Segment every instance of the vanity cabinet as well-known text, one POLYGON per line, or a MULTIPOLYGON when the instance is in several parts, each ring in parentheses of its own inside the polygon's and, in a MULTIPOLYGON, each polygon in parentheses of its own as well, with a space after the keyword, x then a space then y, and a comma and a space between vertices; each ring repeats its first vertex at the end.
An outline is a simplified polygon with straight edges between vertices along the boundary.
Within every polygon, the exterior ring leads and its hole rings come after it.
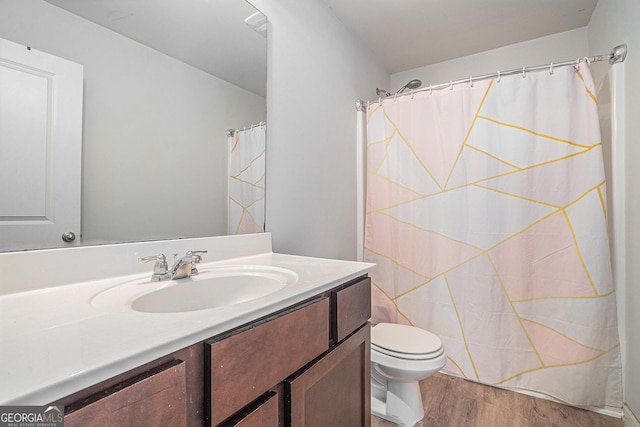
POLYGON ((211 425, 217 425, 291 375, 321 354, 329 348, 329 333, 330 327, 329 298, 321 298, 275 315, 260 322, 250 324, 231 333, 218 336, 206 342, 205 353, 205 401, 207 417, 211 425))
POLYGON ((330 291, 331 313, 331 345, 329 350, 306 366, 285 380, 285 426, 325 427, 327 426, 346 427, 370 427, 370 327, 368 320, 371 315, 371 287, 369 277, 349 283, 330 291))
POLYGON ((202 344, 196 344, 140 366, 51 403, 50 405, 64 406, 64 419, 66 427, 73 426, 89 427, 94 426, 201 426, 204 422, 202 377, 203 379, 203 357, 202 344))
POLYGON ((370 327, 366 325, 307 368, 285 380, 285 392, 287 396, 285 412, 288 418, 286 425, 291 426, 320 427, 333 426, 370 426, 370 374, 369 370, 370 344, 370 327))
POLYGON ((177 359, 134 377, 130 378, 75 402, 65 408, 64 424, 68 427, 102 426, 113 425, 124 426, 163 425, 179 427, 187 427, 186 372, 184 361, 177 359))
POLYGON ((295 306, 288 310, 213 338, 205 343, 205 399, 207 419, 211 426, 237 426, 232 415, 246 405, 257 406, 255 399, 266 394, 284 395, 283 403, 277 413, 273 411, 247 426, 260 427, 273 425, 282 426, 354 427, 370 425, 370 330, 368 322, 370 315, 370 278, 360 278, 324 293, 317 298, 295 306))
POLYGON ((360 277, 295 305, 176 352, 52 403, 65 406, 65 425, 176 426, 301 427, 306 426, 331 427, 370 427, 370 330, 368 322, 370 315, 370 278, 360 277))

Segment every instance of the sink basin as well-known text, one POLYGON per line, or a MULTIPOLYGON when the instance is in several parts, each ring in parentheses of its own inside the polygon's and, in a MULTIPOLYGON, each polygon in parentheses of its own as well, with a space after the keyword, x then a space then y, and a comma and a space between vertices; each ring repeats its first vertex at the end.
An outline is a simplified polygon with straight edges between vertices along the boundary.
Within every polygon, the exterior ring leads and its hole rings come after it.
POLYGON ((91 302, 95 308, 127 309, 150 313, 174 313, 198 311, 237 304, 267 296, 297 281, 297 274, 289 270, 266 266, 226 266, 222 267, 203 268, 198 275, 183 279, 158 282, 152 282, 147 278, 119 284, 96 295, 91 302))

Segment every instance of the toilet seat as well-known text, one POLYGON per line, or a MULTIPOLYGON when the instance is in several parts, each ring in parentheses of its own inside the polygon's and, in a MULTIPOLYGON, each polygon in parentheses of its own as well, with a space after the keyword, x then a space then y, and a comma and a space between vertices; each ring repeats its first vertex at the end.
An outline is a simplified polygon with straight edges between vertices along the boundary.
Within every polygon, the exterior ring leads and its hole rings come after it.
POLYGON ((442 342, 436 335, 428 331, 418 328, 406 325, 385 323, 381 323, 374 326, 371 330, 371 347, 373 351, 377 351, 392 357, 411 360, 427 360, 437 358, 443 354, 442 342))

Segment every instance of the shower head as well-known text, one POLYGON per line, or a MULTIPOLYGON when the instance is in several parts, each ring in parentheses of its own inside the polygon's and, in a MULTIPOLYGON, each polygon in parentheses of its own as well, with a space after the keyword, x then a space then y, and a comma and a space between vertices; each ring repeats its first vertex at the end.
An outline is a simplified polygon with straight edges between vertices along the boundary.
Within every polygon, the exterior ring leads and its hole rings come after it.
POLYGON ((409 90, 413 90, 418 88, 422 85, 422 81, 417 79, 415 79, 410 81, 400 88, 396 93, 397 94, 403 93, 404 91, 409 90))
POLYGON ((392 95, 387 91, 383 89, 376 88, 376 92, 377 96, 382 97, 387 97, 392 95))

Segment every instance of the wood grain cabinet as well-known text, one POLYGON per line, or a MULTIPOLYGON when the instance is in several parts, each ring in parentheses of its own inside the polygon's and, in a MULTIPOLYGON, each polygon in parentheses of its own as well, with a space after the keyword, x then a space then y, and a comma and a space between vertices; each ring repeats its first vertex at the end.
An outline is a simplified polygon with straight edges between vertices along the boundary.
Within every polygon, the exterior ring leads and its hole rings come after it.
POLYGON ((270 391, 262 396, 253 403, 249 405, 219 426, 223 427, 278 427, 282 425, 281 408, 281 400, 282 394, 274 391, 270 391))
POLYGON ((207 419, 211 425, 241 425, 227 420, 245 406, 256 405, 255 399, 264 399, 265 394, 284 389, 284 401, 277 413, 271 412, 268 422, 263 414, 252 426, 266 426, 265 421, 279 426, 312 427, 354 427, 370 425, 370 330, 368 322, 370 315, 370 278, 361 278, 336 288, 315 299, 258 322, 216 337, 207 341, 205 360, 205 399, 207 419))
POLYGON ((370 427, 370 326, 370 278, 363 276, 285 309, 156 360, 52 403, 65 406, 65 426, 162 426, 283 427, 370 427))
POLYGON ((175 360, 166 364, 120 383, 75 402, 65 408, 64 424, 68 427, 107 426, 172 426, 179 427, 187 425, 186 388, 186 378, 185 363, 180 360, 175 360))
POLYGON ((251 324, 232 333, 219 336, 207 341, 205 352, 205 400, 207 417, 212 425, 217 425, 297 371, 329 348, 329 298, 322 298, 277 315, 257 324, 251 324))
POLYGON ((367 324, 306 369, 289 378, 285 382, 287 424, 291 426, 320 427, 354 427, 370 425, 370 374, 369 370, 370 344, 370 328, 367 324))

